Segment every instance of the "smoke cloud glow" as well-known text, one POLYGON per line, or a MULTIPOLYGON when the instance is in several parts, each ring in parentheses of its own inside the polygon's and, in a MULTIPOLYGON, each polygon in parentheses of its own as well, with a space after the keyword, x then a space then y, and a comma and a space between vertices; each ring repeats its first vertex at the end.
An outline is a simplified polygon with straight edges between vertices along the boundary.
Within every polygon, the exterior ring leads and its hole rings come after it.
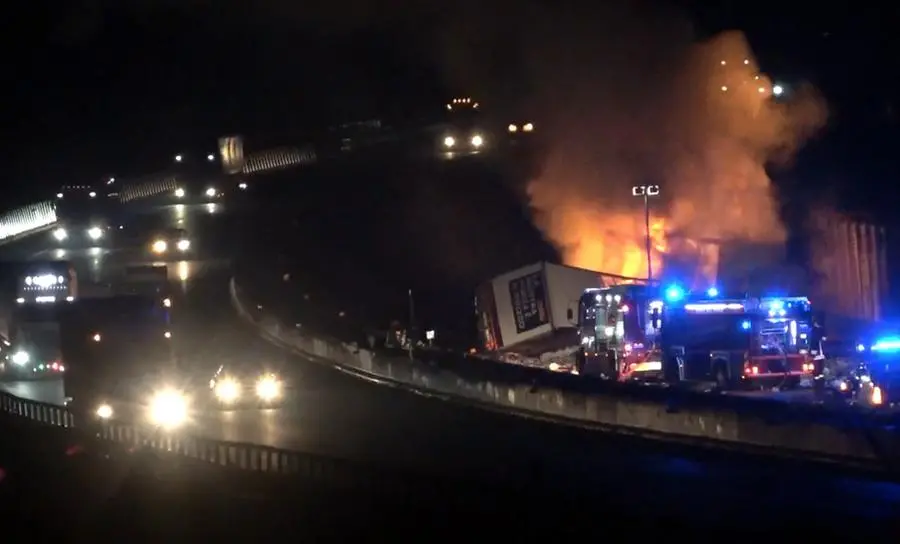
POLYGON ((632 197, 632 185, 659 184, 662 195, 652 199, 651 235, 654 272, 661 269, 664 254, 690 254, 699 261, 700 273, 708 279, 714 277, 718 251, 710 250, 710 241, 782 242, 786 235, 766 166, 787 161, 826 120, 824 101, 809 87, 787 88, 782 96, 773 97, 774 82, 760 69, 742 33, 729 31, 699 43, 692 37, 689 26, 619 8, 596 25, 545 17, 524 43, 528 52, 526 64, 532 83, 531 105, 541 120, 541 133, 548 146, 540 174, 526 188, 538 225, 570 265, 631 276, 647 276, 643 199, 632 197))

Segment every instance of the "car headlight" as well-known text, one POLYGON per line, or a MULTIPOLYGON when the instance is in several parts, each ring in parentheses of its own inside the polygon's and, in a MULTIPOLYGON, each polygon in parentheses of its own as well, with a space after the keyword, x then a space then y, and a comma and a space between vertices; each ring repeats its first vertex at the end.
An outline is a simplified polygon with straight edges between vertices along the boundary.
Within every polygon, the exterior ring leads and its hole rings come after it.
POLYGON ((223 402, 228 403, 234 402, 240 397, 241 389, 240 385, 235 379, 227 378, 216 383, 214 391, 216 398, 223 402))
POLYGON ((186 251, 190 248, 191 244, 190 240, 184 239, 182 239, 177 242, 176 246, 179 251, 186 251))
POLYGON ((164 240, 155 240, 152 245, 151 248, 154 253, 165 253, 168 248, 168 243, 164 240))
POLYGON ((484 138, 480 135, 477 134, 473 136, 472 137, 470 141, 472 146, 477 148, 481 147, 484 143, 484 138))
POLYGON ((185 190, 182 188, 176 188, 174 192, 174 196, 177 198, 183 198, 185 195, 185 190))
POLYGON ((534 129, 534 125, 530 122, 523 125, 523 131, 528 132, 532 132, 534 129))
POLYGON ((211 187, 207 189, 205 193, 207 197, 215 197, 217 193, 216 189, 211 187))
POLYGON ((447 148, 451 148, 455 146, 456 142, 455 138, 451 136, 446 136, 443 141, 443 145, 447 148))
POLYGON ((96 416, 102 419, 111 419, 113 415, 113 410, 109 404, 105 404, 105 403, 98 406, 95 412, 96 416))
POLYGON ((26 365, 30 360, 30 355, 25 351, 19 350, 12 355, 11 360, 15 365, 22 366, 26 365))
POLYGON ((256 393, 259 398, 264 401, 271 401, 280 397, 282 392, 281 382, 275 377, 270 375, 259 378, 256 384, 256 393))
POLYGON ((508 132, 513 133, 517 132, 518 130, 518 126, 514 124, 510 124, 509 126, 508 124, 508 132))
POLYGON ((103 232, 101 228, 97 227, 93 227, 87 230, 88 237, 92 240, 98 240, 103 236, 103 232))
POLYGON ((181 426, 187 421, 188 413, 188 403, 186 397, 179 392, 171 389, 168 389, 155 393, 151 399, 149 406, 149 418, 152 423, 168 429, 173 429, 181 426))
POLYGON ((68 236, 67 230, 61 227, 59 228, 58 228, 53 231, 53 235, 56 240, 61 241, 65 240, 68 236))

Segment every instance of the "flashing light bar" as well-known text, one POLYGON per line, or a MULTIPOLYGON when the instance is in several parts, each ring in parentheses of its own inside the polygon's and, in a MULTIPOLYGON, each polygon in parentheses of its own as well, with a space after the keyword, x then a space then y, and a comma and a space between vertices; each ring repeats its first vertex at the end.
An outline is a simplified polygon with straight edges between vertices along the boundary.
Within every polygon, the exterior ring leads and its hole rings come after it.
POLYGON ((711 297, 712 298, 717 297, 719 294, 719 289, 713 286, 707 289, 707 296, 711 297))
POLYGON ((878 340, 875 344, 870 347, 871 351, 882 352, 891 352, 900 351, 900 338, 895 337, 891 337, 878 340))
POLYGON ((723 312, 734 311, 744 311, 745 307, 742 303, 733 303, 712 302, 708 303, 694 303, 686 304, 684 307, 686 312, 707 313, 723 312))

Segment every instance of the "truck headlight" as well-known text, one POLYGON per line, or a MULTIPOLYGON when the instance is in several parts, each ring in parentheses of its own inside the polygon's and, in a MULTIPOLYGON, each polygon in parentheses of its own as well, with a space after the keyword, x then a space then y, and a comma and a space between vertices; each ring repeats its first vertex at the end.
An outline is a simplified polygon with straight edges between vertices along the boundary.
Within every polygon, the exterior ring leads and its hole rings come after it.
POLYGON ((236 401, 240 396, 240 385, 235 379, 227 378, 216 383, 214 391, 216 398, 225 403, 231 403, 236 401))
POLYGON ((264 401, 271 401, 280 397, 282 392, 281 383, 276 377, 270 375, 259 378, 256 384, 256 393, 259 398, 264 401))
POLYGON ((166 241, 161 239, 153 242, 151 248, 153 252, 159 254, 164 253, 168 250, 168 245, 166 241))
POLYGON ((53 235, 56 240, 58 241, 62 241, 68 238, 68 234, 65 228, 59 227, 53 231, 53 235))
POLYGON ((190 248, 191 244, 190 240, 186 239, 182 239, 177 242, 176 246, 179 251, 186 251, 190 248))
POLYGON ((447 148, 451 148, 455 146, 456 142, 455 138, 451 136, 446 136, 443 141, 443 145, 447 148))
POLYGON ((207 189, 206 188, 205 195, 211 198, 216 196, 217 192, 215 188, 211 187, 207 189))
POLYGON ((473 147, 477 148, 481 147, 484 143, 484 140, 482 136, 478 134, 476 134, 471 138, 470 142, 473 147))
POLYGON ((176 188, 174 192, 174 196, 179 199, 184 197, 185 195, 185 190, 182 188, 176 188))
POLYGON ((101 228, 97 227, 92 227, 87 230, 88 237, 92 240, 98 240, 103 236, 103 232, 101 228))
POLYGON ((188 403, 186 397, 180 392, 171 389, 168 389, 155 393, 151 399, 149 406, 149 418, 152 423, 167 429, 174 429, 179 427, 187 421, 188 413, 188 403))
POLYGON ((113 415, 113 411, 112 407, 108 404, 105 403, 98 406, 95 412, 96 416, 101 419, 111 419, 113 415))
POLYGON ((15 365, 22 366, 28 364, 30 360, 30 356, 27 352, 22 350, 18 350, 12 355, 11 360, 15 365))

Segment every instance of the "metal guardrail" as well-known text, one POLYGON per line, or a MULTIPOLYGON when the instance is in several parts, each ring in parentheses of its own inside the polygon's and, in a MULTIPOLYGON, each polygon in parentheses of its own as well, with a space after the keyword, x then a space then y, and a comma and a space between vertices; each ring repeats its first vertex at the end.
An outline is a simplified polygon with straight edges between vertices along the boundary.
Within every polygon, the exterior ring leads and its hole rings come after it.
POLYGON ((56 223, 57 219, 55 202, 51 200, 46 200, 27 205, 7 212, 0 215, 0 243, 12 240, 56 223))
POLYGON ((315 162, 317 158, 314 150, 310 148, 298 148, 284 147, 255 153, 248 156, 242 169, 242 173, 247 174, 251 174, 275 171, 302 165, 311 164, 315 162))
MULTIPOLYGON (((8 242, 49 228, 57 222, 56 202, 52 200, 44 200, 8 211, 0 215, 0 244, 8 242)), ((310 148, 283 147, 254 153, 248 156, 242 172, 249 175, 275 171, 314 163, 317 157, 315 152, 310 148)), ((178 177, 169 173, 155 175, 131 181, 120 182, 122 188, 117 195, 120 202, 125 203, 173 192, 178 186, 178 177)))
MULTIPOLYGON (((332 485, 343 485, 351 487, 381 483, 383 477, 391 475, 368 467, 357 465, 349 461, 253 444, 223 441, 192 436, 187 434, 162 432, 158 429, 119 422, 110 422, 91 427, 92 432, 96 427, 96 438, 104 442, 117 445, 127 450, 145 448, 214 465, 247 471, 299 477, 307 479, 325 480, 332 485)), ((77 428, 74 416, 64 407, 23 399, 0 391, 0 412, 27 419, 37 424, 54 427, 77 428)))
POLYGON ((230 289, 232 304, 238 315, 270 343, 313 361, 322 363, 372 382, 408 389, 420 394, 476 405, 480 407, 541 420, 657 439, 682 441, 714 447, 726 447, 770 455, 836 462, 873 468, 896 470, 900 456, 900 437, 890 427, 874 425, 859 418, 845 423, 821 410, 798 411, 800 407, 716 396, 695 400, 690 395, 669 403, 674 395, 662 390, 635 387, 596 392, 563 389, 521 378, 538 374, 507 365, 500 369, 497 363, 469 360, 444 364, 366 350, 357 345, 307 333, 256 310, 258 304, 245 302, 246 295, 232 278, 230 289), (515 372, 519 379, 510 378, 515 372))

